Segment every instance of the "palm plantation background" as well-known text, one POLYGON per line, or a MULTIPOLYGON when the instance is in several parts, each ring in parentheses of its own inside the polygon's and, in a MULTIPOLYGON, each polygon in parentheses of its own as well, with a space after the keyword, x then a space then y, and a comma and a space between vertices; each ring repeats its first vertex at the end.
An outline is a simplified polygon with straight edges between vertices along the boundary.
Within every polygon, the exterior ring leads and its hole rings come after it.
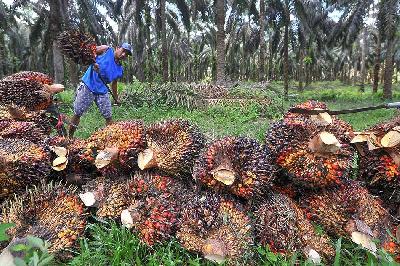
POLYGON ((99 44, 119 45, 123 41, 130 41, 134 46, 134 55, 125 65, 126 72, 125 79, 129 82, 135 77, 140 81, 214 81, 219 84, 239 80, 284 80, 284 90, 286 97, 290 80, 295 80, 300 91, 315 81, 339 79, 344 82, 359 85, 362 91, 365 83, 372 83, 375 92, 379 83, 383 84, 384 98, 392 98, 392 82, 397 80, 400 62, 399 21, 399 1, 393 0, 344 1, 246 0, 195 0, 189 1, 179 0, 135 1, 120 0, 114 1, 48 0, 28 1, 18 0, 10 4, 0 3, 0 77, 21 70, 35 70, 53 74, 58 82, 69 82, 75 85, 84 69, 63 58, 57 48, 55 38, 60 31, 72 27, 78 27, 91 33, 99 44))

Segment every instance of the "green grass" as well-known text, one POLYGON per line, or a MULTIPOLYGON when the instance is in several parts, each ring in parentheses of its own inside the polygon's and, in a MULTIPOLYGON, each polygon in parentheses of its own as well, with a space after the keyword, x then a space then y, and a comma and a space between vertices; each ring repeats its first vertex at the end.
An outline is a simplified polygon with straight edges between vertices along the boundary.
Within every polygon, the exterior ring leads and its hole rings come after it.
MULTIPOLYGON (((120 106, 113 107, 113 116, 115 120, 142 119, 147 124, 171 118, 185 118, 197 125, 211 139, 229 135, 254 137, 263 143, 265 133, 273 119, 279 119, 290 105, 310 99, 325 101, 330 109, 335 109, 353 108, 378 104, 384 102, 381 98, 382 93, 372 94, 369 86, 364 93, 358 92, 358 87, 343 85, 338 82, 313 83, 311 87, 300 94, 294 90, 290 91, 291 96, 289 102, 283 101, 281 95, 274 93, 282 91, 283 87, 281 82, 277 82, 270 85, 270 92, 266 87, 262 92, 248 90, 241 88, 236 89, 235 94, 245 97, 246 95, 260 97, 271 97, 272 101, 270 105, 262 105, 255 103, 242 107, 236 104, 229 104, 198 108, 172 107, 162 104, 155 106, 150 103, 132 104, 124 103, 120 106)), ((138 238, 127 230, 114 223, 88 225, 87 236, 80 241, 80 249, 74 259, 67 265, 92 265, 96 266, 105 265, 212 265, 198 256, 187 252, 175 241, 152 248, 148 248, 139 242, 138 238)), ((387 255, 381 251, 379 261, 370 254, 356 245, 347 241, 337 240, 335 244, 337 249, 337 255, 333 265, 396 265, 387 255)), ((374 124, 390 119, 398 114, 398 110, 377 110, 366 112, 339 116, 352 124, 355 130, 362 130, 374 124)), ((290 257, 286 257, 272 253, 267 247, 256 247, 253 263, 257 265, 294 265, 307 265, 306 261, 300 260, 296 254, 290 257)), ((76 136, 86 138, 95 130, 104 126, 104 121, 94 105, 82 118, 76 136)), ((73 90, 68 90, 58 96, 64 102, 61 110, 71 116, 72 112, 73 90)), ((134 90, 140 94, 145 91, 144 86, 138 83, 127 85, 120 84, 119 92, 134 90)), ((400 87, 398 83, 394 88, 394 100, 400 100, 400 87)))
MULTIPOLYGON (((146 105, 139 107, 131 106, 123 104, 120 106, 113 106, 113 118, 116 120, 141 119, 147 124, 171 118, 180 118, 187 119, 196 125, 211 138, 221 137, 227 135, 244 135, 262 140, 265 132, 270 122, 264 118, 260 117, 261 109, 259 105, 255 103, 250 105, 243 109, 239 105, 219 106, 215 106, 208 108, 188 110, 182 107, 175 108, 171 108, 165 105, 155 106, 150 106, 146 105)), ((104 126, 105 122, 94 104, 87 113, 82 118, 78 129, 76 133, 77 137, 87 138, 95 130, 104 126)), ((61 94, 61 99, 67 104, 63 106, 62 111, 69 115, 72 115, 72 104, 70 101, 72 92, 68 91, 61 94)))
POLYGON ((89 265, 87 266, 111 265, 115 266, 142 265, 205 265, 209 264, 199 257, 185 251, 176 241, 172 241, 164 245, 160 245, 150 248, 140 242, 138 238, 127 229, 120 226, 113 222, 109 223, 91 224, 87 228, 91 235, 90 238, 82 239, 80 243, 81 248, 80 253, 67 265, 89 265))

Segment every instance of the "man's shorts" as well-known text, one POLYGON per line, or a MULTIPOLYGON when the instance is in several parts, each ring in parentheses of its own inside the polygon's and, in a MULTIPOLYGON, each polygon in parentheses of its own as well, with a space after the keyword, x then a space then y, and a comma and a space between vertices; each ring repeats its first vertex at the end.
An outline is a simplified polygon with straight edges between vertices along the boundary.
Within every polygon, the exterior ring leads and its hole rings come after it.
POLYGON ((105 119, 108 119, 112 117, 112 110, 111 101, 108 93, 99 95, 92 93, 82 81, 78 87, 76 93, 74 103, 74 114, 78 116, 82 116, 90 107, 94 100, 100 112, 105 119))

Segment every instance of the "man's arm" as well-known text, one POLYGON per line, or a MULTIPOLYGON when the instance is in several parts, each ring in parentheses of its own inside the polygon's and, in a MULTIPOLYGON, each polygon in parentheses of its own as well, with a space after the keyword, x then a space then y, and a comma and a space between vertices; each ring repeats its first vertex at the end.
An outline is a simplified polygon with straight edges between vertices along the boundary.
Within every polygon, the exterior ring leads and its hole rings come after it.
POLYGON ((111 88, 115 104, 120 104, 119 98, 118 97, 117 84, 117 80, 114 80, 111 84, 111 88))
MULTIPOLYGON (((102 45, 100 46, 96 46, 96 56, 99 55, 103 54, 103 53, 110 47, 106 45, 102 45)), ((99 65, 96 63, 94 63, 94 70, 97 72, 99 72, 99 65)))
POLYGON ((108 45, 100 45, 102 46, 97 46, 96 49, 96 55, 99 55, 105 52, 109 47, 108 45))

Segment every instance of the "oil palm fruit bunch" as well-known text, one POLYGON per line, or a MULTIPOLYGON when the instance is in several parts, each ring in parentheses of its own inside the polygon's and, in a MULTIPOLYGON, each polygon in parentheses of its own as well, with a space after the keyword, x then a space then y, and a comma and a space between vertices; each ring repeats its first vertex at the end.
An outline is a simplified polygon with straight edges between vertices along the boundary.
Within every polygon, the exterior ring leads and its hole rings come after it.
POLYGON ((54 253, 59 259, 66 259, 71 257, 69 250, 78 247, 78 238, 83 234, 86 224, 86 216, 83 204, 80 201, 73 188, 51 183, 52 184, 43 184, 28 191, 24 194, 16 197, 5 202, 2 206, 2 211, 0 221, 2 223, 12 223, 16 224, 6 232, 12 237, 24 238, 29 235, 33 235, 49 242, 50 243, 49 252, 54 253))
POLYGON ((387 232, 393 229, 393 221, 387 210, 382 207, 382 202, 378 199, 370 194, 367 189, 363 187, 358 182, 352 181, 347 183, 343 183, 340 187, 334 189, 332 188, 324 190, 314 193, 310 193, 301 199, 301 205, 305 210, 309 218, 323 226, 328 233, 334 236, 341 236, 351 238, 355 243, 359 244, 373 252, 377 251, 373 239, 378 239, 383 244, 391 241, 390 235, 387 232))
POLYGON ((205 150, 197 161, 194 170, 193 177, 197 180, 209 187, 213 188, 218 191, 226 191, 243 198, 250 199, 256 194, 261 194, 263 189, 270 185, 275 175, 275 169, 270 163, 268 155, 257 141, 249 138, 241 137, 226 137, 212 143, 205 150))
POLYGON ((154 173, 137 173, 129 183, 129 193, 132 200, 128 208, 122 211, 121 216, 122 224, 135 231, 138 232, 140 239, 146 244, 150 246, 156 243, 160 243, 168 240, 175 235, 178 225, 178 217, 181 209, 182 203, 189 200, 191 194, 180 181, 167 176, 154 173))
POLYGON ((0 80, 0 104, 5 105, 11 105, 13 104, 19 107, 24 107, 31 111, 45 110, 52 102, 52 94, 48 86, 41 83, 35 80, 21 79, 16 80, 0 80))
POLYGON ((46 74, 40 73, 41 72, 27 71, 23 71, 21 72, 15 73, 6 77, 1 80, 6 81, 12 81, 17 83, 22 81, 23 80, 27 81, 36 82, 43 85, 43 86, 48 92, 52 93, 56 93, 60 92, 64 90, 64 85, 60 84, 54 84, 52 78, 46 74))
POLYGON ((46 152, 44 148, 27 140, 21 139, 0 139, 0 200, 1 200, 11 195, 25 190, 26 186, 32 186, 38 184, 48 176, 50 172, 49 156, 46 152))
POLYGON ((182 209, 180 228, 177 233, 177 237, 182 246, 188 250, 194 252, 201 254, 207 259, 218 262, 226 262, 229 264, 245 264, 247 260, 251 260, 250 256, 250 251, 253 244, 253 237, 251 224, 249 218, 243 210, 242 206, 238 203, 231 199, 223 198, 219 195, 208 192, 203 193, 195 193, 190 201, 187 202, 182 209))
POLYGON ((52 162, 53 176, 56 180, 62 178, 73 183, 81 183, 89 177, 97 174, 97 170, 93 163, 94 163, 95 159, 92 155, 91 150, 87 149, 87 141, 85 140, 75 138, 71 139, 59 136, 49 137, 45 142, 46 148, 50 154, 50 158, 52 162))
POLYGON ((35 123, 38 128, 40 128, 41 132, 46 135, 50 134, 52 129, 56 124, 57 121, 51 117, 44 111, 29 111, 24 108, 19 108, 16 106, 11 105, 9 106, 0 106, 0 121, 20 121, 31 122, 35 123))
POLYGON ((167 173, 175 176, 187 174, 191 174, 194 163, 205 143, 205 137, 196 126, 192 125, 187 120, 173 119, 151 125, 146 131, 146 149, 138 155, 138 165, 141 170, 152 168, 156 168, 167 173))
POLYGON ((94 162, 99 171, 104 175, 108 177, 117 174, 127 173, 133 170, 137 169, 137 163, 138 153, 144 149, 145 141, 145 135, 143 123, 142 121, 133 121, 120 121, 107 126, 97 131, 90 136, 87 142, 87 146, 88 154, 92 153, 92 157, 96 158, 94 162))
POLYGON ((128 207, 131 202, 132 196, 128 188, 129 178, 122 176, 111 180, 102 176, 97 178, 86 183, 83 187, 83 192, 79 194, 80 199, 81 199, 85 206, 90 207, 96 208, 96 216, 100 218, 105 219, 119 220, 121 215, 122 211, 128 207))
POLYGON ((42 84, 46 84, 50 85, 54 83, 53 79, 49 76, 46 74, 40 72, 28 71, 20 71, 22 72, 15 73, 11 75, 4 77, 3 80, 12 80, 10 81, 24 79, 37 81, 38 82, 42 84))
POLYGON ((356 146, 360 154, 359 169, 359 179, 365 182, 368 188, 372 193, 381 197, 386 205, 391 208, 394 213, 400 210, 400 144, 400 119, 398 117, 390 121, 378 124, 368 129, 364 132, 359 132, 352 141, 356 146))
MULTIPOLYGON (((338 184, 347 179, 351 171, 355 151, 349 144, 353 133, 350 125, 326 113, 317 116, 287 113, 284 119, 273 124, 266 135, 266 147, 270 150, 272 157, 283 173, 287 175, 296 183, 305 187, 325 187, 338 184)), ((325 108, 324 104, 312 101, 309 101, 296 107, 307 109, 321 107, 325 108)))
POLYGON ((268 244, 271 250, 277 253, 290 254, 295 252, 299 252, 306 258, 316 263, 321 263, 321 261, 331 261, 335 254, 335 250, 332 245, 328 236, 324 234, 317 234, 314 230, 313 226, 299 206, 289 197, 278 192, 271 192, 266 195, 264 199, 257 202, 254 206, 254 213, 256 237, 262 245, 268 244))
POLYGON ((44 140, 46 136, 36 124, 32 122, 12 121, 0 121, 0 138, 22 139, 26 139, 35 143, 38 143, 44 140))
POLYGON ((72 29, 63 32, 59 34, 57 38, 59 45, 59 47, 63 54, 72 60, 77 64, 88 65, 95 63, 96 51, 96 44, 94 38, 86 33, 79 30, 72 29))

